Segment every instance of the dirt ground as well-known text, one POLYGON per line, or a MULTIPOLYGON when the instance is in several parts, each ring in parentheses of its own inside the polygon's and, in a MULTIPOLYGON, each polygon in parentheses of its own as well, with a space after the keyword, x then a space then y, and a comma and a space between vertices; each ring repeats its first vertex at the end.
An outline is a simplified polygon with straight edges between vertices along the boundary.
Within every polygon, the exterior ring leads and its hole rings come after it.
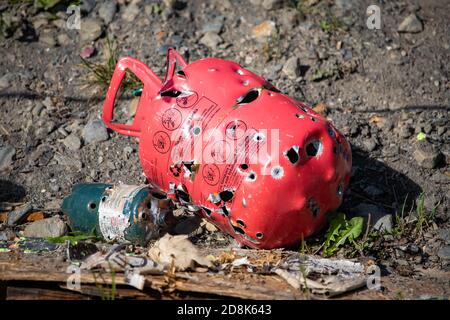
MULTIPOLYGON (((366 25, 366 9, 374 1, 338 0, 280 1, 252 0, 188 1, 119 0, 115 6, 103 1, 85 1, 81 8, 81 30, 67 29, 67 2, 62 1, 53 8, 38 8, 30 1, 1 1, 0 6, 0 182, 0 213, 8 214, 18 203, 30 203, 35 211, 43 212, 47 216, 58 214, 62 199, 69 194, 75 182, 95 182, 140 184, 145 182, 138 158, 138 141, 109 131, 107 136, 94 143, 87 143, 83 130, 93 119, 100 119, 105 93, 102 88, 89 84, 90 71, 82 66, 81 53, 89 62, 104 63, 107 52, 104 45, 106 37, 114 39, 119 55, 128 55, 143 61, 162 78, 167 47, 174 46, 190 61, 210 56, 232 60, 265 77, 282 92, 310 105, 328 118, 350 141, 353 154, 352 178, 339 211, 354 216, 371 214, 372 218, 392 217, 389 230, 369 241, 370 246, 360 251, 348 246, 337 252, 337 258, 350 257, 365 261, 370 258, 382 267, 384 292, 363 291, 353 294, 352 298, 384 299, 421 298, 449 298, 450 277, 449 189, 450 177, 450 67, 450 2, 443 0, 421 1, 375 1, 381 11, 381 30, 371 30, 366 25), (265 21, 273 22, 270 36, 254 36, 254 27, 265 21), (411 13, 415 18, 406 31, 398 28, 411 13), (298 57, 296 69, 287 62, 298 57), (425 221, 418 227, 421 214, 425 215, 425 221), (82 24, 92 20, 87 31, 82 24)), ((199 245, 223 248, 238 247, 231 238, 219 232, 210 232, 204 228, 193 235, 192 240, 199 245)), ((0 228, 6 238, 9 231, 20 237, 25 223, 9 229, 4 222, 0 228)), ((307 241, 312 251, 319 246, 323 233, 307 241)), ((122 111, 127 118, 128 104, 124 102, 122 111)))

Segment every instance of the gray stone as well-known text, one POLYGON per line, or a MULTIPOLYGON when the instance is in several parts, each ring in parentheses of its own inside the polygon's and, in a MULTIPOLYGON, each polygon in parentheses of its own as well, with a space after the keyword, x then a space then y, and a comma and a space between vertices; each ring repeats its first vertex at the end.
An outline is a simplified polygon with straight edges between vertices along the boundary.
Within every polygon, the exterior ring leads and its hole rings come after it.
POLYGON ((40 238, 55 237, 59 237, 64 235, 67 231, 67 227, 65 222, 58 216, 53 216, 53 217, 46 219, 33 222, 31 224, 27 225, 23 233, 25 237, 35 237, 40 238))
POLYGON ((423 25, 419 18, 414 14, 411 14, 405 18, 401 23, 398 28, 398 32, 411 33, 417 33, 423 31, 423 25))
MULTIPOLYGON (((389 225, 388 219, 390 218, 384 217, 387 215, 386 212, 379 207, 375 205, 367 203, 362 203, 352 209, 353 216, 360 216, 364 218, 366 224, 367 224, 369 215, 370 213, 370 225, 375 227, 376 226, 382 229, 385 228, 382 226, 386 225, 387 228, 389 225), (378 224, 377 226, 377 222, 381 219, 384 219, 378 224)), ((392 222, 391 225, 392 227, 392 222)))
POLYGON ((376 139, 376 138, 371 137, 373 138, 367 139, 366 138, 363 142, 364 148, 365 146, 366 151, 370 152, 376 149, 378 143, 376 139))
POLYGON ((446 244, 450 244, 450 230, 448 229, 440 229, 438 232, 439 239, 443 240, 445 243, 446 244))
POLYGON ((223 23, 221 20, 217 19, 217 20, 206 24, 203 26, 202 31, 203 33, 212 32, 218 34, 222 31, 223 27, 223 23))
POLYGON ((437 256, 443 260, 450 260, 450 245, 446 245, 442 247, 441 247, 438 252, 437 256))
POLYGON ((38 117, 39 117, 44 109, 44 105, 40 102, 38 101, 35 106, 32 110, 32 115, 38 117))
POLYGON ((290 57, 283 66, 282 71, 288 78, 292 79, 296 79, 300 74, 299 66, 300 68, 299 58, 297 57, 290 57))
POLYGON ((122 19, 128 22, 134 22, 140 11, 141 11, 137 4, 133 3, 130 3, 125 9, 122 15, 122 19))
POLYGON ((87 144, 100 142, 108 140, 109 137, 106 126, 104 125, 103 121, 99 120, 98 118, 87 123, 83 130, 82 134, 84 140, 87 144))
POLYGON ((429 169, 433 169, 439 165, 443 157, 442 153, 432 144, 426 141, 421 141, 416 144, 416 148, 413 153, 414 158, 420 166, 429 169))
POLYGON ((59 33, 57 36, 57 40, 60 46, 68 46, 72 41, 70 37, 65 33, 59 33))
POLYGON ((221 37, 217 34, 213 32, 209 31, 211 32, 204 33, 206 34, 200 39, 200 43, 203 44, 213 50, 216 50, 218 45, 222 43, 223 41, 221 37))
POLYGON ((392 232, 392 216, 391 214, 387 214, 377 220, 373 225, 373 229, 376 230, 384 232, 392 232))
POLYGON ((2 170, 12 165, 13 161, 13 157, 14 157, 16 152, 15 148, 9 145, 5 145, 1 147, 0 148, 0 170, 2 170))
POLYGON ((0 89, 4 89, 10 87, 13 79, 13 75, 11 73, 7 73, 1 77, 0 78, 0 89))
POLYGON ((102 34, 103 32, 103 24, 101 20, 93 18, 85 18, 81 20, 81 28, 80 32, 81 40, 84 42, 89 42, 97 40, 102 34))
POLYGON ((73 151, 79 150, 81 147, 81 142, 80 138, 73 133, 69 135, 63 140, 63 144, 69 149, 73 151))
POLYGON ((13 226, 21 222, 26 216, 33 208, 31 204, 29 203, 28 203, 8 213, 7 222, 8 226, 13 226))
POLYGON ((85 0, 81 1, 81 6, 80 10, 84 13, 90 13, 94 8, 96 4, 96 1, 94 0, 85 0))
POLYGON ((39 41, 44 44, 50 47, 52 47, 56 46, 57 43, 55 38, 52 34, 46 33, 39 35, 39 41))
POLYGON ((107 1, 103 3, 102 3, 99 9, 99 16, 104 22, 107 25, 112 22, 117 10, 117 6, 116 1, 107 1))
POLYGON ((14 239, 16 236, 16 234, 11 230, 10 229, 6 229, 6 230, 0 232, 0 241, 9 241, 14 240, 14 239))
POLYGON ((263 8, 267 10, 270 10, 277 9, 281 8, 285 1, 283 0, 263 0, 262 3, 263 8))
POLYGON ((66 155, 61 155, 57 153, 58 154, 55 154, 54 158, 59 165, 73 168, 78 170, 82 169, 83 165, 83 164, 80 160, 73 157, 65 156, 66 155))
POLYGON ((400 137, 406 139, 412 136, 414 130, 409 124, 405 124, 400 127, 399 132, 400 137))

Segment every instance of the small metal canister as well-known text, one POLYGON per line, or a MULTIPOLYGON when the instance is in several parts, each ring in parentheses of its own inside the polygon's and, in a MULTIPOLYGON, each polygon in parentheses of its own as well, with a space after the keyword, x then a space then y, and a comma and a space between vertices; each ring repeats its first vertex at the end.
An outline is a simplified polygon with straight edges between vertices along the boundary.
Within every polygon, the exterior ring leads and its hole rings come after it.
POLYGON ((149 240, 158 238, 172 226, 174 222, 173 211, 175 207, 171 199, 167 198, 166 194, 150 185, 113 185, 101 183, 82 183, 74 186, 71 194, 63 200, 62 211, 69 217, 69 224, 74 231, 90 232, 94 230, 106 240, 115 240, 121 242, 128 241, 135 244, 146 245, 149 240))

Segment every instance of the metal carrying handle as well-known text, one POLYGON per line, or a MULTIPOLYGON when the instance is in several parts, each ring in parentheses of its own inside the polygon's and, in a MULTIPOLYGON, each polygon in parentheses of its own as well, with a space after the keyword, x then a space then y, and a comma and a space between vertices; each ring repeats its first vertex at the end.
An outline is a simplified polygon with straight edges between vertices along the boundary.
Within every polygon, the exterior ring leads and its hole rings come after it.
POLYGON ((139 116, 139 108, 143 100, 150 99, 158 93, 162 85, 161 81, 155 73, 146 65, 141 61, 128 57, 123 57, 118 62, 111 80, 104 104, 102 117, 104 122, 107 127, 123 135, 139 137, 141 132, 140 123, 141 125, 141 119, 139 116), (131 125, 115 123, 112 123, 114 111, 114 105, 117 93, 128 69, 133 73, 141 80, 144 85, 142 92, 143 99, 140 100, 134 121, 131 125))

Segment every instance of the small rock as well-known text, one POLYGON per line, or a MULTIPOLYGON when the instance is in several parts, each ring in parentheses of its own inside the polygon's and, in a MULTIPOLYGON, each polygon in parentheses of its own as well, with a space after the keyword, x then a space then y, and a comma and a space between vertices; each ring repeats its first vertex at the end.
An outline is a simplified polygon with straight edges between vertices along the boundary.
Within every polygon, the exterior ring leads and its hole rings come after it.
POLYGON ((86 13, 90 13, 94 8, 96 4, 96 1, 94 0, 84 0, 82 1, 81 2, 81 9, 80 7, 81 12, 86 13))
POLYGON ((43 34, 39 36, 39 41, 44 44, 45 44, 50 47, 52 47, 56 46, 57 43, 54 36, 50 34, 43 34))
POLYGON ((68 35, 64 33, 61 33, 57 35, 57 40, 60 46, 68 46, 72 41, 70 37, 68 35))
POLYGON ((213 32, 209 31, 211 32, 204 33, 206 34, 200 39, 200 43, 203 44, 213 50, 216 50, 218 45, 223 42, 222 38, 217 34, 213 32))
POLYGON ((292 57, 287 60, 282 69, 282 71, 288 78, 292 79, 296 79, 300 74, 299 66, 300 68, 299 58, 297 57, 292 57))
POLYGON ((83 135, 84 140, 87 144, 92 143, 100 142, 108 140, 109 137, 106 126, 104 125, 103 121, 102 121, 98 119, 91 121, 87 123, 83 130, 82 136, 83 135))
POLYGON ((437 254, 439 258, 441 258, 443 260, 450 260, 450 245, 446 245, 442 247, 441 247, 438 252, 437 254))
POLYGON ((128 22, 134 22, 137 16, 141 10, 140 9, 137 4, 133 3, 130 3, 125 9, 122 15, 122 19, 123 19, 128 22))
POLYGON ((411 14, 405 18, 401 23, 398 28, 398 32, 411 33, 417 33, 423 31, 423 24, 415 14, 411 14))
POLYGON ((13 161, 13 157, 14 157, 16 152, 15 148, 9 145, 5 145, 1 147, 0 148, 0 170, 2 170, 12 165, 13 161))
POLYGON ((32 115, 36 117, 39 117, 44 109, 44 105, 40 102, 38 101, 35 106, 32 110, 32 115))
POLYGON ((15 239, 16 235, 12 230, 8 229, 5 230, 0 232, 0 241, 11 241, 15 239))
POLYGON ((81 30, 80 34, 81 36, 81 40, 84 42, 89 42, 97 40, 102 34, 103 32, 103 24, 101 20, 93 18, 86 18, 81 20, 81 30))
POLYGON ((376 230, 385 232, 389 232, 388 233, 392 231, 392 216, 391 214, 387 214, 377 220, 373 225, 373 229, 376 230))
POLYGON ((269 37, 273 35, 276 31, 276 26, 275 22, 267 20, 252 28, 252 36, 259 41, 264 41, 269 37))
POLYGON ((373 138, 367 139, 366 138, 363 142, 364 148, 365 146, 366 151, 370 152, 376 149, 378 143, 376 139, 372 137, 373 138))
POLYGON ((445 242, 445 244, 450 244, 450 230, 448 229, 440 229, 438 232, 439 238, 445 242))
POLYGON ((106 25, 109 25, 112 21, 115 15, 117 10, 117 6, 116 1, 107 1, 103 3, 102 3, 99 9, 98 14, 99 12, 99 17, 103 20, 106 25))
POLYGON ((26 216, 33 208, 31 204, 29 203, 28 203, 24 205, 10 212, 9 212, 8 216, 7 223, 9 226, 13 226, 21 222, 26 216))
POLYGON ((425 168, 432 169, 439 165, 443 157, 442 153, 433 145, 426 141, 421 141, 417 143, 415 151, 413 152, 413 156, 419 165, 425 168))
POLYGON ((83 47, 81 51, 80 56, 85 59, 92 57, 95 54, 96 50, 93 46, 88 45, 88 46, 83 47))
POLYGON ((40 238, 55 237, 59 237, 64 235, 67 231, 67 227, 64 221, 58 216, 53 216, 53 217, 46 219, 33 222, 31 224, 27 225, 23 233, 25 237, 35 237, 40 238))
POLYGON ((212 32, 218 34, 222 31, 223 27, 223 23, 221 20, 217 19, 216 21, 208 23, 203 26, 202 31, 203 33, 212 32))
POLYGON ((7 73, 1 77, 0 78, 0 89, 2 89, 7 88, 11 86, 11 83, 13 79, 13 75, 9 73, 7 73))
POLYGON ((262 5, 264 9, 268 10, 279 9, 283 5, 285 1, 283 0, 263 0, 262 5))
POLYGON ((405 124, 401 126, 399 130, 399 136, 402 138, 406 139, 412 136, 414 130, 409 124, 405 124))
POLYGON ((205 220, 205 225, 204 225, 206 230, 209 232, 214 232, 218 231, 218 228, 213 224, 205 220))
POLYGON ((69 149, 73 151, 79 150, 81 147, 81 140, 73 133, 69 135, 63 140, 63 144, 69 149))

